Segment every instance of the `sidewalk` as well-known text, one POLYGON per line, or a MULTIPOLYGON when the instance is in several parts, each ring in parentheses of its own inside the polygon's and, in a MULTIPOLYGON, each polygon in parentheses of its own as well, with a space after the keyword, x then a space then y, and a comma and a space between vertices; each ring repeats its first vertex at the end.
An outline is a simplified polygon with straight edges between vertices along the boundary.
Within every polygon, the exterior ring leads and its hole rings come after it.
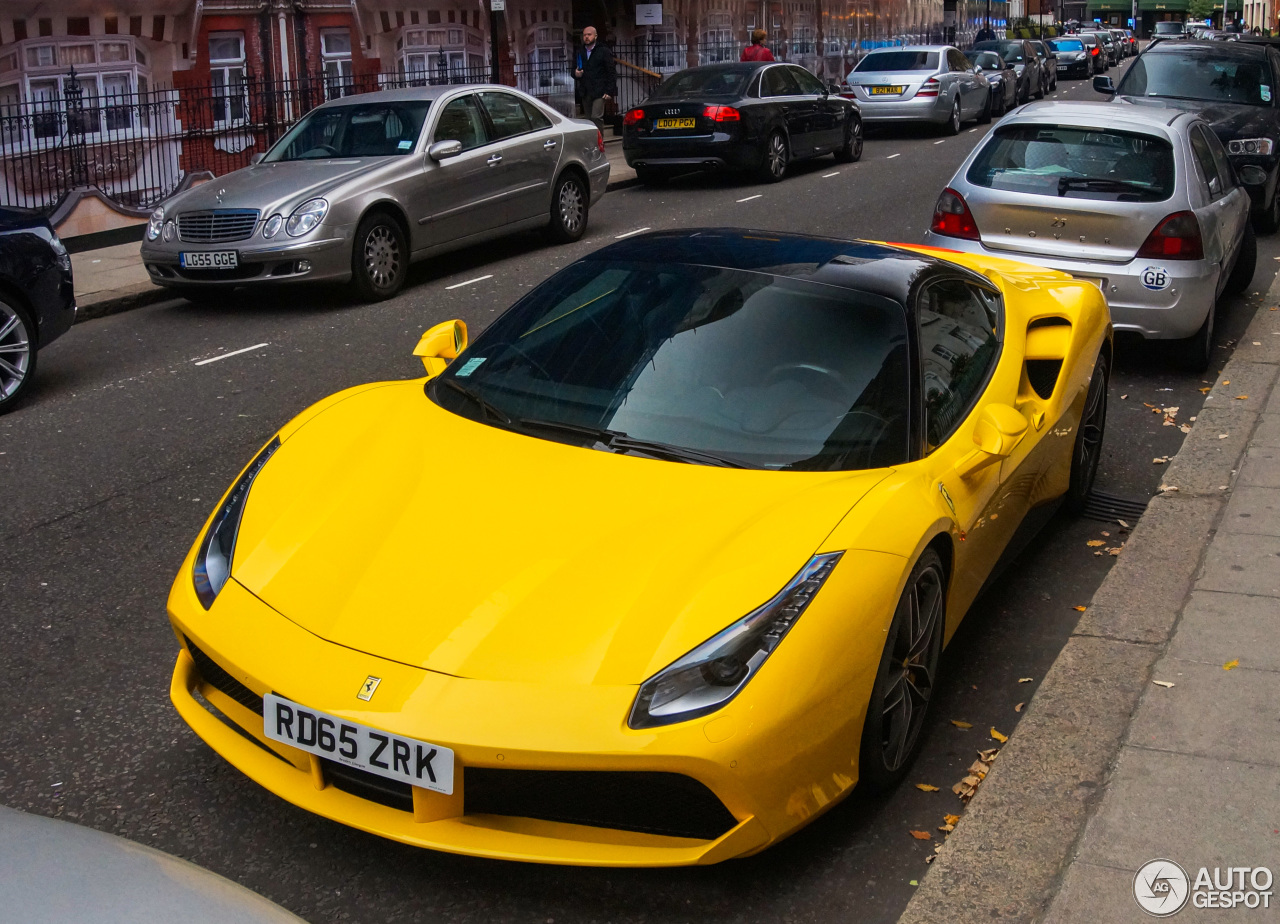
POLYGON ((1106 924, 1147 920, 1134 891, 1156 887, 1151 901, 1169 906, 1187 898, 1180 920, 1280 921, 1280 648, 1280 362, 1280 282, 1278 278, 1215 384, 1150 506, 1006 745, 900 919, 900 923, 1020 921, 1053 924, 1106 924), (1224 893, 1262 904, 1251 884, 1195 889, 1202 868, 1226 881, 1229 867, 1268 868, 1256 878, 1270 894, 1270 908, 1206 911, 1224 893), (1180 863, 1189 882, 1176 875, 1167 891, 1147 863, 1158 858, 1180 863))
MULTIPOLYGON (((76 300, 78 305, 77 322, 92 319, 138 307, 175 296, 152 283, 139 258, 140 243, 128 243, 72 254, 72 261, 76 300)), ((611 165, 609 191, 637 184, 635 171, 626 164, 620 139, 606 134, 606 152, 611 165)))

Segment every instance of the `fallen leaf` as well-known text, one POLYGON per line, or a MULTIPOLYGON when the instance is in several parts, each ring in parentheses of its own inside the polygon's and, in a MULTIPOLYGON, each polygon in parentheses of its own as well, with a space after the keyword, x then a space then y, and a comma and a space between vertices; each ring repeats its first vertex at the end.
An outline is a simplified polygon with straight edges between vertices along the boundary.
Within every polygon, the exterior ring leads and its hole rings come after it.
POLYGON ((1203 387, 1198 390, 1203 394, 1207 393, 1211 391, 1211 387, 1203 387))
POLYGON ((980 778, 984 777, 990 768, 988 763, 980 760, 976 761, 968 768, 970 773, 979 777, 980 778))
POLYGON ((980 777, 971 774, 966 776, 961 782, 965 787, 974 788, 982 781, 980 777))
POLYGON ((1002 734, 993 727, 990 730, 990 736, 999 742, 1003 743, 1008 741, 1008 736, 1002 734))
POLYGON ((960 819, 960 815, 949 814, 945 814, 944 819, 945 823, 952 826, 956 825, 960 819))
POLYGON ((1088 608, 1084 605, 1078 605, 1072 608, 1079 612, 1084 612, 1088 608))
POLYGON ((969 791, 973 788, 963 781, 953 784, 952 791, 963 798, 972 793, 969 791))
POLYGON ((1161 483, 1158 489, 1159 491, 1169 493, 1176 492, 1180 489, 1176 486, 1161 483))
POLYGON ((977 752, 980 758, 988 764, 994 761, 999 752, 1000 748, 992 748, 977 752))
POLYGON ((1095 556, 1100 557, 1104 554, 1102 550, 1096 550, 1094 553, 1095 556))
POLYGON ((927 856, 925 860, 926 864, 930 864, 937 858, 937 854, 932 854, 927 856))
POLYGON ((1184 434, 1191 432, 1192 427, 1188 424, 1183 424, 1179 427, 1184 434))
POLYGON ((1174 683, 1166 681, 1157 680, 1153 680, 1153 683, 1164 688, 1170 688, 1174 687, 1174 683))
POLYGON ((1191 422, 1195 422, 1197 420, 1197 416, 1193 416, 1189 418, 1190 423, 1191 422))
POLYGON ((939 791, 939 787, 933 785, 922 783, 915 784, 916 788, 924 792, 935 792, 939 791))
POLYGON ((990 514, 990 519, 993 521, 997 519, 999 515, 995 513, 990 514))
POLYGON ((954 831, 955 825, 953 824, 945 824, 938 827, 938 830, 948 833, 954 831))
POLYGON ((1123 547, 1116 547, 1107 549, 1107 552, 1113 557, 1118 556, 1121 552, 1123 547))
POLYGON ((1235 396, 1235 400, 1247 400, 1249 396, 1245 394, 1235 396))
POLYGON ((1152 463, 1157 465, 1162 464, 1168 461, 1169 456, 1165 456, 1161 457, 1156 457, 1152 459, 1152 463))
POLYGON ((1107 531, 1101 531, 1100 535, 1107 537, 1111 536, 1109 535, 1111 534, 1107 531))
POLYGON ((1023 683, 1032 682, 1034 678, 1028 677, 1024 678, 1020 678, 1017 683, 1023 683))
POLYGON ((914 886, 918 886, 918 881, 913 879, 909 881, 909 885, 914 886))
POLYGON ((1229 385, 1230 384, 1230 380, 1223 380, 1221 384, 1225 385, 1229 385))
POLYGON ((953 725, 959 728, 964 729, 968 729, 973 727, 971 723, 966 722, 959 720, 950 720, 953 725))
POLYGON ((1233 659, 1223 664, 1223 670, 1229 671, 1234 669, 1239 666, 1239 659, 1233 659))
POLYGON ((1229 437, 1229 433, 1220 433, 1217 438, 1221 440, 1229 437))
POLYGON ((1128 398, 1127 394, 1119 396, 1121 400, 1124 400, 1128 398))
POLYGON ((1130 524, 1123 520, 1119 519, 1117 520, 1118 524, 1126 529, 1131 529, 1130 524))
POLYGON ((1104 540, 1088 540, 1086 544, 1089 547, 1095 548, 1103 546, 1106 544, 1104 540))
POLYGON ((1020 713, 1025 705, 1024 701, 1019 703, 1014 706, 1016 713, 1020 713))
POLYGON ((916 830, 910 830, 909 832, 912 837, 918 840, 931 840, 932 836, 929 832, 916 830))
POLYGON ((943 848, 943 844, 939 843, 934 845, 934 855, 939 854, 943 848))

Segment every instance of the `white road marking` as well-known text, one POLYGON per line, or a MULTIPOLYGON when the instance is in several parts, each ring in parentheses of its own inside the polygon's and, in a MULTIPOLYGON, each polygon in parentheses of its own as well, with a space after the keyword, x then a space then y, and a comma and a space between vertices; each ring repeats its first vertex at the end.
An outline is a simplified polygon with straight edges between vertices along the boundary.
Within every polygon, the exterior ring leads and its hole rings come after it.
POLYGON ((900 153, 895 153, 897 154, 890 155, 885 159, 892 159, 897 157, 900 156, 900 153))
POLYGON ((463 287, 482 281, 493 278, 493 274, 488 274, 483 276, 474 278, 469 280, 445 287, 447 291, 463 287))
POLYGON ((977 131, 979 129, 975 128, 971 128, 968 133, 973 133, 977 131))
POLYGON ((213 357, 195 362, 194 365, 201 366, 252 351, 256 350, 269 345, 269 342, 264 342, 255 345, 226 353, 213 357))
POLYGON ((738 203, 748 202, 762 197, 761 193, 741 199, 737 200, 738 203))
POLYGON ((839 175, 839 171, 835 171, 821 176, 825 178, 833 177, 839 175))
POLYGON ((946 139, 942 139, 937 141, 936 142, 935 140, 934 145, 938 145, 944 143, 946 139))
POLYGON ((648 227, 642 227, 642 228, 631 231, 615 236, 615 239, 620 239, 632 236, 651 229, 648 227))

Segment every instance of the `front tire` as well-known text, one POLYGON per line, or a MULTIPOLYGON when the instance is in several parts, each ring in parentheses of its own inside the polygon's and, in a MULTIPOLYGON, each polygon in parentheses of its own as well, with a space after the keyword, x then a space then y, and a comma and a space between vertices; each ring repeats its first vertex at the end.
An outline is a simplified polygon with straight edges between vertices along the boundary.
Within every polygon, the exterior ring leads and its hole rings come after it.
POLYGON ((549 226, 552 239, 558 243, 571 243, 580 239, 584 235, 587 224, 589 208, 589 195, 585 183, 580 176, 572 172, 565 172, 559 179, 553 191, 549 226))
POLYGON ((774 183, 781 181, 785 175, 789 160, 789 152, 786 140, 781 131, 775 131, 767 137, 763 160, 760 170, 760 179, 765 182, 774 183))
POLYGON ((1070 513, 1077 516, 1082 513, 1096 476, 1105 429, 1107 406, 1107 394, 1109 379, 1109 361, 1106 353, 1101 353, 1097 359, 1086 396, 1084 406, 1074 442, 1066 504, 1070 513))
POLYGON ((844 145, 834 153, 836 160, 841 163, 852 163, 861 159, 864 143, 863 128, 861 120, 855 117, 851 121, 850 127, 846 134, 844 145))
POLYGON ((408 250, 405 235, 398 222, 388 212, 374 212, 364 217, 357 229, 352 252, 352 286, 357 297, 363 301, 374 302, 391 298, 401 289, 407 276, 408 250))
POLYGON ((0 299, 0 414, 6 413, 16 405, 28 388, 35 374, 37 355, 35 336, 36 326, 26 309, 10 299, 0 299))
POLYGON ((884 790, 896 785, 908 772, 921 744, 920 734, 936 684, 945 626, 946 578, 940 557, 933 548, 925 550, 913 568, 894 614, 876 676, 862 732, 859 754, 860 782, 874 790, 884 790))

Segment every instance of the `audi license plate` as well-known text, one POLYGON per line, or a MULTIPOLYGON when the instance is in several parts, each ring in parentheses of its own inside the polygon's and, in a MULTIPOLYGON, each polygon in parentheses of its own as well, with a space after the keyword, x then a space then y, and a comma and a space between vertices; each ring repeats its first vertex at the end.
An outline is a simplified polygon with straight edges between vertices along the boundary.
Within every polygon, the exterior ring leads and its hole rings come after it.
POLYGON ((268 738, 379 776, 448 795, 454 791, 454 752, 449 748, 371 728, 362 724, 311 709, 269 692, 263 699, 264 733, 268 738))
POLYGON ((238 265, 238 251, 217 251, 213 252, 180 252, 180 265, 185 268, 192 269, 235 269, 238 265))
POLYGON ((691 117, 689 118, 677 118, 657 119, 654 127, 659 130, 668 129, 690 129, 696 127, 696 119, 691 117))
POLYGON ((906 90, 905 86, 871 86, 868 89, 870 95, 900 95, 906 90))

